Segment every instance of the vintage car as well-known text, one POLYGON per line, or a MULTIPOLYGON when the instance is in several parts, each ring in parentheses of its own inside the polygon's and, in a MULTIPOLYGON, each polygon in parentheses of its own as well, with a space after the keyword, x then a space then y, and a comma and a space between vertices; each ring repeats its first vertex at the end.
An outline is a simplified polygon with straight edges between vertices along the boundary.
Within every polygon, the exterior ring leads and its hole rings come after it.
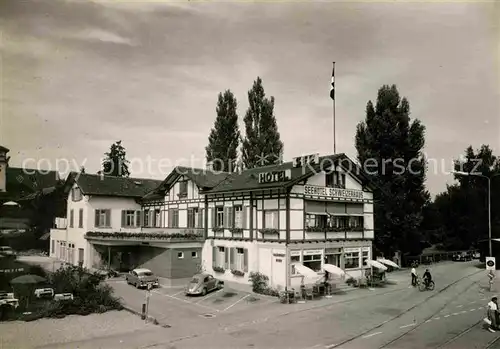
POLYGON ((197 274, 193 276, 186 287, 185 292, 186 295, 200 295, 204 296, 209 292, 223 288, 224 283, 220 280, 218 280, 211 275, 206 273, 200 273, 202 274, 197 274))
POLYGON ((159 279, 148 269, 140 268, 138 269, 134 269, 127 274, 126 279, 127 284, 131 284, 138 288, 145 287, 159 287, 159 279))

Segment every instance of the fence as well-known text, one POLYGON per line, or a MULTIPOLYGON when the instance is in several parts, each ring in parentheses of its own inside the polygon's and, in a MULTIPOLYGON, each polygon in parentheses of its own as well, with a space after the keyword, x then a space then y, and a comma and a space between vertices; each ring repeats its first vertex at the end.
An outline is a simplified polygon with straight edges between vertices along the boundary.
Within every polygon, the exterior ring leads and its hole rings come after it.
POLYGON ((427 265, 444 261, 449 261, 453 260, 453 256, 462 253, 469 253, 472 259, 473 254, 479 252, 476 250, 461 250, 457 251, 437 252, 427 253, 417 256, 407 256, 403 257, 402 266, 405 267, 410 267, 415 261, 420 265, 427 265))

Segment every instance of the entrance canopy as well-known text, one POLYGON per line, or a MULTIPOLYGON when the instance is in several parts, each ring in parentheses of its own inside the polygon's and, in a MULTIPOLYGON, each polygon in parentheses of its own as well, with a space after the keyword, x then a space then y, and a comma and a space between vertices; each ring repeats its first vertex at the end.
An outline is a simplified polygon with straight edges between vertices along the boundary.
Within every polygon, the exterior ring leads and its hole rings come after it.
POLYGON ((386 271, 388 268, 383 264, 377 261, 371 260, 367 260, 366 263, 367 265, 383 271, 386 271))
POLYGON ((388 260, 384 258, 378 258, 377 261, 385 265, 395 268, 399 268, 401 267, 392 261, 388 260))

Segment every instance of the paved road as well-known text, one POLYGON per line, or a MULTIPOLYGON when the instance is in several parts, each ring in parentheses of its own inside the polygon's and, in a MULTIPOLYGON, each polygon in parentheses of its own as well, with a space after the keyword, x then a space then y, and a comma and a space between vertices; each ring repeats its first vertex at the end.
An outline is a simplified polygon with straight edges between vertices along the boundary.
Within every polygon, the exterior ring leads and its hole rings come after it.
MULTIPOLYGON (((186 310, 180 301, 176 301, 179 308, 171 308, 172 327, 140 333, 93 339, 87 341, 71 343, 71 348, 168 348, 172 349, 203 348, 313 348, 317 349, 330 348, 362 349, 375 348, 437 348, 463 331, 469 330, 443 348, 485 348, 490 341, 500 337, 500 333, 494 334, 485 331, 478 322, 484 317, 484 306, 491 295, 481 287, 487 284, 486 274, 469 263, 451 263, 433 267, 436 283, 436 291, 420 292, 403 283, 374 291, 358 290, 331 300, 329 304, 322 302, 292 305, 275 305, 271 303, 235 312, 216 312, 216 318, 207 319, 199 316, 204 310, 193 305, 192 315, 178 313, 186 310)), ((159 311, 163 303, 159 300, 153 307, 159 311)))

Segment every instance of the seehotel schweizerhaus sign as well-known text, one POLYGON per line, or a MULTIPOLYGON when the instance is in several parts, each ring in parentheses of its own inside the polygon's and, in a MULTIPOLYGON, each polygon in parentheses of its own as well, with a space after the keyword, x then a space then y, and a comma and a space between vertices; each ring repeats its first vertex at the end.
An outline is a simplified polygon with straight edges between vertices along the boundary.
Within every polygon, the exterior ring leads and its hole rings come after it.
POLYGON ((314 186, 304 185, 304 194, 308 195, 312 195, 332 197, 336 197, 354 199, 363 199, 363 191, 357 190, 346 189, 334 188, 314 186))

